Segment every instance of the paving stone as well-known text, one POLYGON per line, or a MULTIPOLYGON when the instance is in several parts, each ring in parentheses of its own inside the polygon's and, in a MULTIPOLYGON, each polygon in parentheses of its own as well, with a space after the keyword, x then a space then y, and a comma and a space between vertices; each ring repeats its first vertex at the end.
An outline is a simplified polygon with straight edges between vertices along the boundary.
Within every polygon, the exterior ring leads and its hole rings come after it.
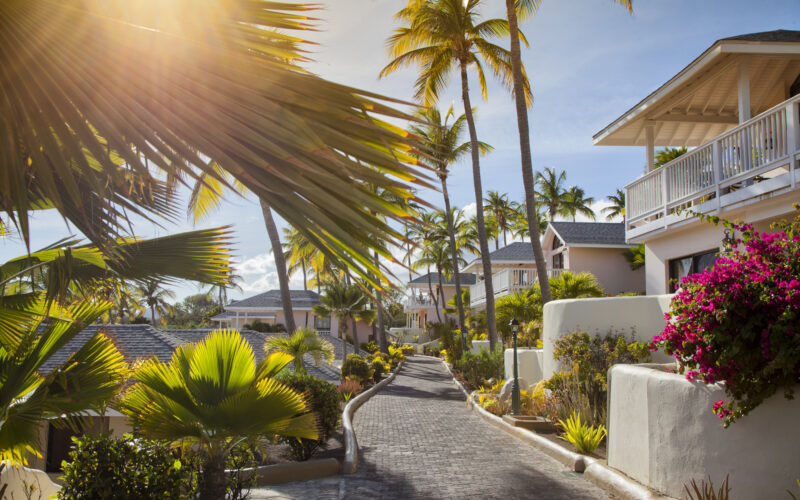
POLYGON ((370 498, 393 499, 482 499, 486 498, 586 499, 610 498, 607 493, 533 447, 489 424, 473 413, 440 361, 422 357, 409 357, 395 380, 374 396, 357 411, 354 424, 360 450, 359 470, 356 474, 254 489, 251 495, 252 499, 357 499, 370 498))

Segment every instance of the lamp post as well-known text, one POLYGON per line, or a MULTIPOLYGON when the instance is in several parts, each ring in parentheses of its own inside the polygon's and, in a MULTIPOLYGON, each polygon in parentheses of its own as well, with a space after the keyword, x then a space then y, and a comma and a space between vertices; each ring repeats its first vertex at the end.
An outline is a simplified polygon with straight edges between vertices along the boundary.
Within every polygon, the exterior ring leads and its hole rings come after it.
POLYGON ((509 323, 509 327, 511 328, 513 336, 513 371, 512 394, 512 404, 511 415, 515 416, 520 414, 520 391, 518 379, 517 343, 517 337, 519 326, 519 322, 514 317, 509 323))

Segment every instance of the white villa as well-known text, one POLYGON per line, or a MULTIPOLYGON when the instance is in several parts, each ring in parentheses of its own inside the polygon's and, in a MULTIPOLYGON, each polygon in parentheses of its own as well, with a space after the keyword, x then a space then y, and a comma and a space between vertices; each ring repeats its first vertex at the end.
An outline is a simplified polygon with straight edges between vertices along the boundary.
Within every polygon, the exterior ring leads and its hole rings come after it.
POLYGON ((792 217, 792 203, 800 201, 798 160, 800 153, 800 31, 777 30, 722 39, 715 43, 676 75, 594 136, 595 145, 645 146, 648 173, 626 185, 626 242, 645 243, 647 294, 661 294, 673 291, 673 284, 681 277, 711 265, 721 248, 725 230, 699 221, 689 211, 752 223, 758 231, 766 231, 773 221, 792 217), (656 146, 689 147, 689 152, 660 168, 654 169, 654 150, 656 146))
MULTIPOLYGON (((420 335, 428 322, 438 322, 440 317, 443 319, 442 310, 448 301, 454 297, 456 288, 454 277, 442 277, 437 273, 431 271, 408 282, 407 287, 411 294, 405 300, 404 309, 406 316, 406 328, 393 328, 396 333, 403 334, 407 336, 420 335), (442 304, 441 294, 444 295, 444 304, 442 304), (439 316, 437 316, 437 300, 438 304, 439 316)), ((468 288, 476 282, 476 274, 465 272, 460 273, 461 284, 462 288, 468 288)))
MULTIPOLYGON (((556 276, 564 270, 575 272, 590 272, 595 275, 606 293, 613 295, 628 292, 640 292, 645 290, 644 270, 632 270, 622 254, 634 245, 625 242, 625 228, 623 223, 593 222, 556 222, 549 224, 542 238, 542 243, 549 276, 556 276)), ((534 285, 539 280, 530 242, 514 242, 489 254, 493 272, 492 279, 496 299, 534 285)), ((471 272, 477 274, 477 282, 471 287, 470 308, 485 308, 485 292, 481 259, 477 258, 464 268, 464 272, 471 272)))

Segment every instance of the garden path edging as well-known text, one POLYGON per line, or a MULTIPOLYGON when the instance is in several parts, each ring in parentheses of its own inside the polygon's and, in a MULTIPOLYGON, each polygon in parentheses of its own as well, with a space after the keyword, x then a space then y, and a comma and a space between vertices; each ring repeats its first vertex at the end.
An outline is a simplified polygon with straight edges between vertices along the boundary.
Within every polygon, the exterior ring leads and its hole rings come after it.
POLYGON ((441 360, 456 384, 467 397, 467 403, 472 406, 473 411, 486 421, 504 431, 517 437, 567 466, 575 472, 583 473, 587 479, 604 489, 623 498, 634 500, 675 500, 671 497, 665 496, 651 490, 593 458, 573 452, 524 428, 514 426, 484 409, 475 402, 473 397, 455 377, 445 360, 441 360))
POLYGON ((358 445, 352 422, 355 411, 378 391, 385 386, 392 382, 404 364, 402 360, 398 365, 394 372, 386 378, 366 391, 360 394, 349 402, 345 407, 342 417, 342 421, 345 443, 345 458, 341 465, 340 474, 352 474, 357 472, 358 464, 358 445))

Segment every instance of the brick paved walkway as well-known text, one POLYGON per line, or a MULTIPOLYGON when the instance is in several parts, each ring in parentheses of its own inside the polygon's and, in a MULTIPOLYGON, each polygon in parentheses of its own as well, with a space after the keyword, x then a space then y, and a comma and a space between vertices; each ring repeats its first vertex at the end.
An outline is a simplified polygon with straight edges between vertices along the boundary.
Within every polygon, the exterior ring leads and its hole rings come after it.
POLYGON ((355 429, 360 448, 359 470, 356 474, 257 489, 252 491, 251 498, 258 499, 351 499, 374 498, 388 499, 491 498, 586 499, 609 498, 608 494, 541 452, 487 423, 472 412, 440 361, 422 357, 410 357, 394 381, 369 400, 356 412, 355 429))

